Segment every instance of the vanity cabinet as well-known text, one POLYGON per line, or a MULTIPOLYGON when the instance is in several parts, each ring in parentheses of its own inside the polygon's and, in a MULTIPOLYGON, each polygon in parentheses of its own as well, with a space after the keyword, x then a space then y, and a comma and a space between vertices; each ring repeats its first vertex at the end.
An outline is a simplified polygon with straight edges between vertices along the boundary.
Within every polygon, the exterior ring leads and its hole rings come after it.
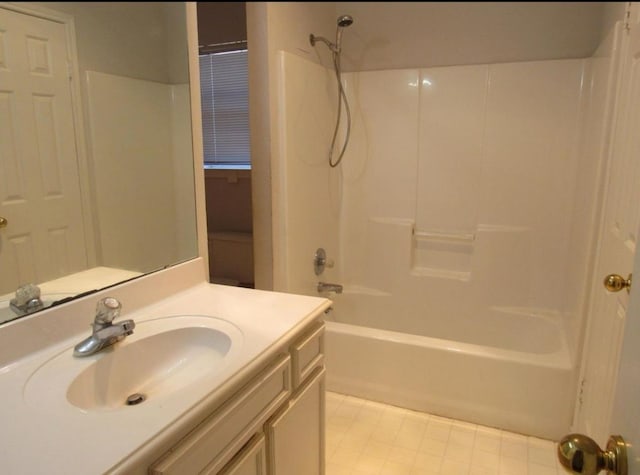
POLYGON ((324 422, 325 368, 318 368, 313 374, 309 381, 304 384, 299 392, 291 398, 285 406, 266 426, 268 471, 268 475, 324 475, 324 422))
POLYGON ((149 467, 148 473, 152 475, 183 475, 199 473, 233 475, 324 475, 324 373, 324 323, 316 320, 292 338, 285 349, 263 366, 259 372, 242 386, 224 403, 149 467))

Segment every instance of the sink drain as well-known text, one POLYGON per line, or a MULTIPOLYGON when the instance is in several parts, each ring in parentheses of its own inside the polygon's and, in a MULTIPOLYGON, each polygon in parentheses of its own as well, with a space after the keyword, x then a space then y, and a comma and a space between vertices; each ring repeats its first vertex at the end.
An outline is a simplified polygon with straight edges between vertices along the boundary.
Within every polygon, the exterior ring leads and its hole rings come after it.
POLYGON ((126 401, 126 405, 133 406, 133 405, 137 405, 145 401, 147 397, 143 394, 139 393, 135 393, 127 397, 126 401))

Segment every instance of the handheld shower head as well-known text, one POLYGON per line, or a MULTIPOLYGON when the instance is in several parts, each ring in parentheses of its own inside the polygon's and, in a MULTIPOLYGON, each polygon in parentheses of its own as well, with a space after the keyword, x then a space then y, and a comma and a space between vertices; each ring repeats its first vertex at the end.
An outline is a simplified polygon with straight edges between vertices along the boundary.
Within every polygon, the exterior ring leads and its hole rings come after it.
POLYGON ((321 36, 316 36, 312 34, 309 35, 309 42, 313 47, 319 41, 325 43, 333 53, 339 53, 341 48, 341 43, 342 29, 349 26, 353 24, 353 17, 349 15, 342 15, 337 18, 336 42, 333 43, 321 36))
POLYGON ((344 88, 342 84, 341 75, 340 59, 341 55, 341 41, 344 28, 353 24, 353 18, 349 15, 342 15, 337 18, 336 39, 335 44, 323 37, 310 34, 309 39, 311 46, 315 46, 317 42, 321 42, 325 43, 331 52, 336 75, 338 90, 338 96, 337 119, 329 151, 329 165, 333 168, 338 166, 341 162, 347 147, 350 137, 351 119, 351 115, 349 106, 344 88), (338 133, 340 128, 342 107, 343 102, 347 117, 346 122, 346 137, 340 150, 337 160, 333 160, 338 133))
POLYGON ((349 15, 341 15, 337 20, 337 26, 336 37, 335 50, 339 53, 341 50, 342 35, 343 29, 349 26, 353 23, 353 18, 349 15))
POLYGON ((344 28, 349 26, 353 23, 353 19, 352 16, 348 15, 343 15, 339 17, 338 16, 337 23, 338 27, 344 28))

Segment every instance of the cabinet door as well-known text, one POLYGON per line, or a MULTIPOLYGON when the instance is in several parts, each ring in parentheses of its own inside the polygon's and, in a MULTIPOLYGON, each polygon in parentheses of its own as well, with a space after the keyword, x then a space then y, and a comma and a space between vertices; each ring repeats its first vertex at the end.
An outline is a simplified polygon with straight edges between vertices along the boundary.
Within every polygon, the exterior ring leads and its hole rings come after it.
MULTIPOLYGON (((218 474, 219 475, 266 475, 265 437, 261 434, 255 436, 218 474)), ((210 471, 206 469, 201 473, 204 475, 215 475, 215 470, 210 471)))
POLYGON ((269 475, 324 475, 325 429, 325 370, 324 367, 315 369, 312 375, 288 403, 286 407, 267 423, 266 427, 267 435, 267 463, 269 475))

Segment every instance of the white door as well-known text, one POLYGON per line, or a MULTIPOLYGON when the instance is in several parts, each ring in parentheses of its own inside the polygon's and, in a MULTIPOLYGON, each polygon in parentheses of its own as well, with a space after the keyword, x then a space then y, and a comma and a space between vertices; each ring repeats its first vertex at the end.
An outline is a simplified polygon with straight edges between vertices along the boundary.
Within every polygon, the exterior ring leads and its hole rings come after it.
POLYGON ((591 292, 591 316, 585 343, 580 392, 575 430, 589 435, 600 443, 604 443, 608 436, 610 418, 613 401, 615 381, 628 303, 628 294, 624 292, 613 294, 605 290, 603 282, 605 276, 612 273, 626 277, 630 274, 634 254, 637 225, 637 201, 640 197, 639 190, 631 186, 638 177, 638 170, 630 155, 628 140, 633 110, 629 105, 632 82, 627 57, 630 34, 619 23, 617 30, 615 52, 612 62, 608 87, 619 93, 611 99, 617 107, 613 118, 614 127, 611 137, 610 157, 608 170, 609 178, 606 188, 601 233, 595 271, 595 280, 591 292))
POLYGON ((637 3, 632 8, 631 20, 624 34, 621 52, 621 73, 617 98, 608 185, 606 190, 602 240, 596 270, 598 282, 593 289, 593 320, 585 348, 586 356, 586 369, 584 373, 584 406, 576 429, 593 438, 603 448, 610 434, 621 435, 631 446, 629 461, 629 474, 640 473, 640 451, 635 447, 640 447, 640 297, 640 282, 636 283, 630 295, 624 290, 614 293, 606 291, 601 282, 607 274, 619 274, 625 278, 633 272, 640 279, 640 256, 635 253, 640 225, 640 26, 637 22, 637 3))
MULTIPOLYGON (((627 444, 628 473, 631 475, 640 473, 640 286, 636 285, 631 292, 631 300, 628 312, 628 321, 624 333, 624 338, 615 395, 611 427, 611 435, 621 435, 627 444)), ((634 269, 636 275, 640 275, 640 253, 637 254, 634 269)))
POLYGON ((29 282, 38 283, 85 269, 87 261, 83 223, 68 61, 66 29, 63 24, 10 10, 0 7, 0 217, 7 219, 7 225, 0 229, 0 295, 12 292, 19 286, 29 282))
MULTIPOLYGON (((619 369, 615 383, 610 389, 601 385, 601 389, 613 393, 613 403, 610 430, 610 435, 622 436, 626 444, 628 471, 629 475, 640 474, 640 285, 635 284, 631 290, 627 314, 627 323, 622 332, 623 336, 622 348, 619 361, 619 369)), ((634 275, 640 275, 640 252, 635 255, 634 275)), ((604 441, 597 441, 601 448, 605 450, 607 436, 604 441)), ((593 436, 589 433, 584 434, 588 436, 593 436)))
MULTIPOLYGON (((636 284, 631 290, 617 380, 611 424, 611 434, 623 436, 628 446, 628 474, 640 473, 640 285, 636 284)), ((637 174, 640 165, 640 4, 634 3, 630 14, 631 21, 629 35, 630 48, 624 56, 630 83, 627 96, 629 101, 629 126, 624 150, 628 155, 626 166, 630 167, 628 171, 630 175, 625 183, 626 188, 635 192, 632 196, 635 222, 634 239, 640 231, 640 204, 638 196, 640 181, 637 174)), ((634 275, 640 277, 640 253, 636 253, 633 269, 634 275)))

